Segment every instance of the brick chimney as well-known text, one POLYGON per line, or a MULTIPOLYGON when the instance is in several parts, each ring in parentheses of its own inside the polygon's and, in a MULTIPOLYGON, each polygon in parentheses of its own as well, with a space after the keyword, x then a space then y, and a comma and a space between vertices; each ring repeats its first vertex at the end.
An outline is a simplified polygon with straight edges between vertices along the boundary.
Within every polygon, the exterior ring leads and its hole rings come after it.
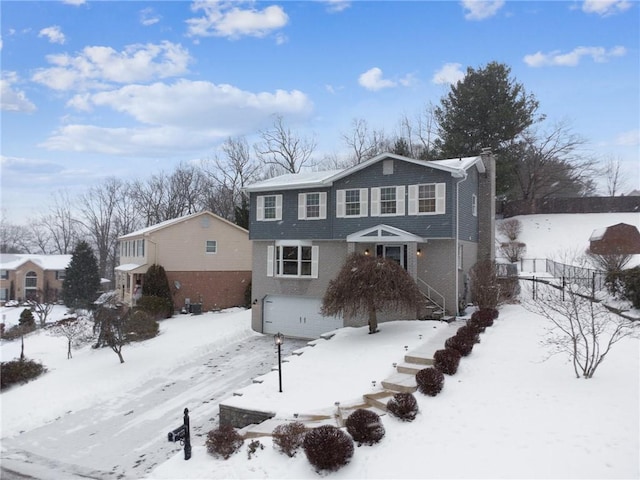
POLYGON ((490 148, 483 148, 480 155, 485 168, 485 172, 479 176, 478 207, 479 237, 478 254, 478 260, 495 260, 495 207, 496 173, 495 158, 490 148))

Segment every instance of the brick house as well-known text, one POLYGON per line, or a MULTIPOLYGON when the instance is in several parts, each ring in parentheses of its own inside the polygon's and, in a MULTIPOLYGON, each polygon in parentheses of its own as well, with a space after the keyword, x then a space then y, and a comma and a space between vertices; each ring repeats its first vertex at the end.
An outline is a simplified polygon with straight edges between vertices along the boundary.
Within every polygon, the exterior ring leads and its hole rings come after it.
MULTIPOLYGON (((469 298, 468 270, 481 258, 494 259, 495 163, 492 153, 486 150, 480 156, 432 161, 417 160, 393 154, 383 154, 350 168, 332 171, 289 174, 255 183, 245 188, 250 196, 251 217, 249 231, 253 246, 252 309, 252 329, 265 333, 282 333, 293 337, 314 338, 334 328, 366 325, 366 318, 326 318, 319 314, 322 298, 330 280, 334 278, 349 253, 355 252, 395 259, 412 276, 428 301, 448 315, 457 315, 460 303, 465 304, 469 298)), ((417 318, 415 312, 385 312, 379 315, 379 321, 417 318)))
POLYGON ((591 253, 603 255, 631 255, 640 254, 640 233, 636 226, 623 223, 619 223, 605 228, 595 230, 590 237, 590 248, 591 253))
POLYGON ((203 311, 245 305, 245 293, 251 281, 252 252, 247 230, 240 227, 208 211, 204 211, 169 220, 119 237, 120 263, 116 268, 116 286, 121 300, 128 304, 134 304, 137 286, 142 286, 144 275, 151 265, 156 264, 165 268, 174 301, 174 307, 178 311, 191 304, 200 304, 203 311))
POLYGON ((57 301, 61 293, 65 272, 71 260, 72 255, 46 255, 24 254, 9 254, 1 253, 0 258, 0 304, 4 305, 8 300, 16 300, 20 302, 37 298, 42 299, 41 295, 45 293, 48 300, 52 302, 57 301))

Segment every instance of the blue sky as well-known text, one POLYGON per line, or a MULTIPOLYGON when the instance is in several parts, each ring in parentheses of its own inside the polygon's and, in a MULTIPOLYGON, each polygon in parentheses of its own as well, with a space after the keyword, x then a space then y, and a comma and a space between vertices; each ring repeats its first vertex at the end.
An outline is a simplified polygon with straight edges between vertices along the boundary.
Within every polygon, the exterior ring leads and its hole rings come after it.
POLYGON ((235 2, 173 1, 1 1, 1 164, 2 210, 5 217, 16 224, 45 212, 55 192, 81 193, 108 176, 143 178, 159 171, 171 172, 180 162, 214 158, 226 137, 244 135, 252 144, 258 131, 272 126, 275 113, 299 136, 316 140, 315 159, 348 153, 342 135, 351 131, 353 119, 365 119, 371 128, 393 135, 402 116, 414 118, 448 92, 451 83, 461 79, 467 67, 479 68, 494 60, 511 66, 512 76, 539 100, 546 126, 565 121, 575 133, 588 140, 588 155, 620 160, 629 190, 640 187, 640 9, 638 3, 624 0, 580 1, 300 1, 235 2))

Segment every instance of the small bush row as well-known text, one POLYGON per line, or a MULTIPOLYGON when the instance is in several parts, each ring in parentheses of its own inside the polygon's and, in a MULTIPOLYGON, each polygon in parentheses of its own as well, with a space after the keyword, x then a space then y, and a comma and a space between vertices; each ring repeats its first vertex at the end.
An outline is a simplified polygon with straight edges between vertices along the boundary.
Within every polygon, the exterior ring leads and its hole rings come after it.
POLYGON ((18 359, 0 363, 0 389, 4 390, 6 388, 19 383, 23 384, 39 376, 45 372, 46 368, 39 362, 27 359, 18 359))

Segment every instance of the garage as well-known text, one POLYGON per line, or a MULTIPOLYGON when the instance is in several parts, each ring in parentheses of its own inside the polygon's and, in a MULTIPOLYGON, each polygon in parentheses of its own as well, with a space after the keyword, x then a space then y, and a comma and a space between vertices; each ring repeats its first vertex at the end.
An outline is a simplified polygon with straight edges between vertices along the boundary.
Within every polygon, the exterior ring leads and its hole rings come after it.
POLYGON ((342 317, 325 317, 320 314, 321 299, 304 297, 292 296, 269 295, 264 298, 263 321, 263 334, 275 334, 279 332, 286 336, 304 338, 318 338, 321 334, 343 327, 342 317))

